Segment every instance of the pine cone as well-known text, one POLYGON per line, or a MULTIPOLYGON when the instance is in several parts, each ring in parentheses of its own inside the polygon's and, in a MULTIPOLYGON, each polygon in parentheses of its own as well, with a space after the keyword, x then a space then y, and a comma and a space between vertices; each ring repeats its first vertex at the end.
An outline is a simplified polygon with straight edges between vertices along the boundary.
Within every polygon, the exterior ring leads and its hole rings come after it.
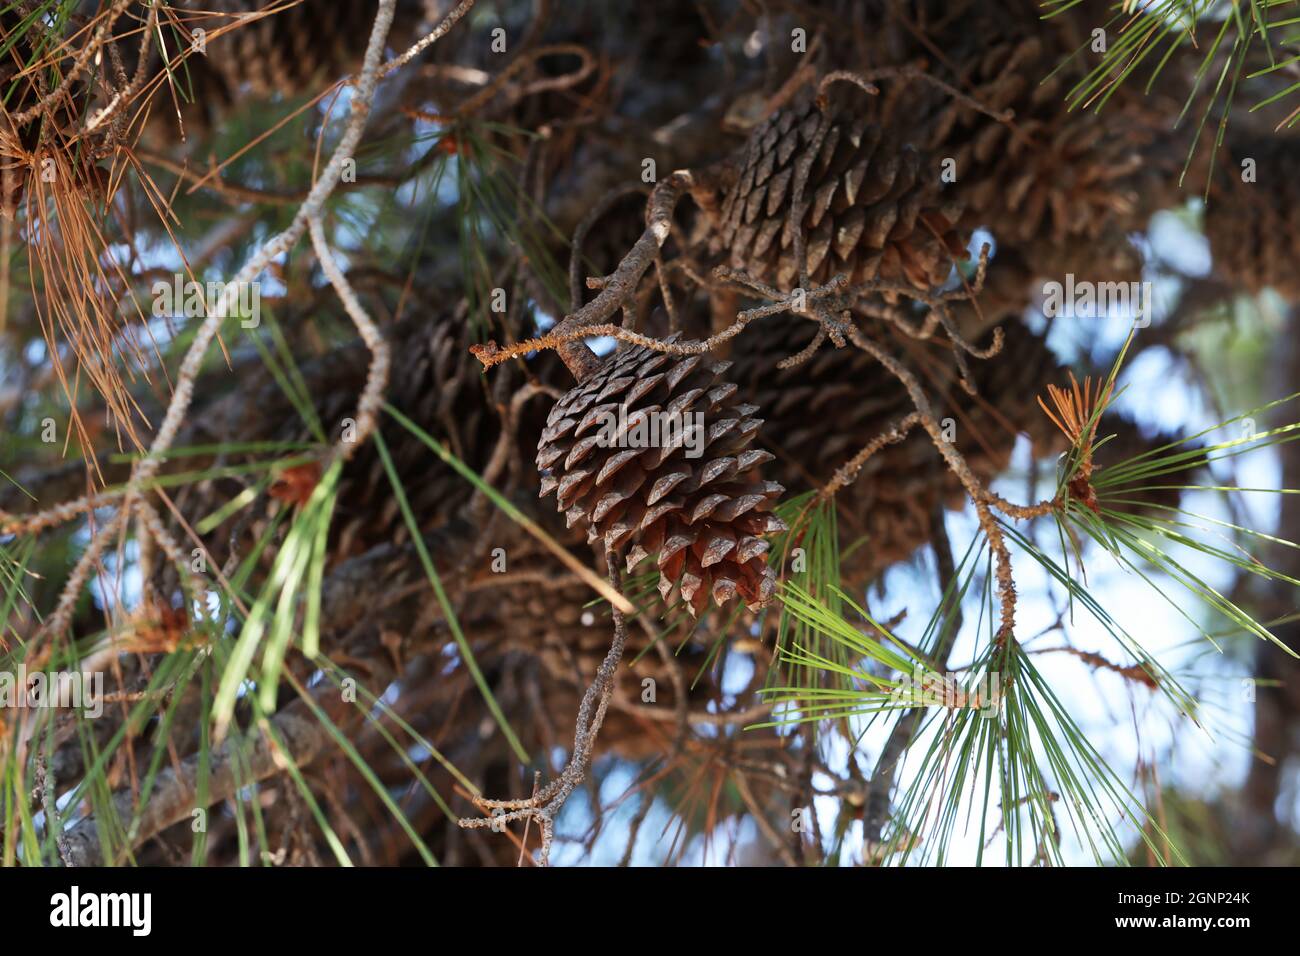
MULTIPOLYGON (((211 41, 218 55, 209 54, 208 61, 225 80, 228 91, 233 94, 245 85, 256 96, 297 94, 320 82, 336 79, 358 67, 375 19, 375 4, 361 0, 310 0, 286 7, 274 14, 238 23, 234 17, 255 13, 266 5, 260 0, 204 0, 198 6, 219 16, 195 20, 191 26, 202 26, 210 34, 223 27, 227 32, 211 41)), ((400 0, 395 18, 399 31, 417 19, 422 12, 419 0, 400 0)))
MULTIPOLYGON (((778 456, 768 472, 795 493, 823 486, 843 463, 914 408, 902 387, 860 349, 824 347, 805 364, 782 370, 777 363, 807 346, 816 330, 812 322, 768 321, 751 327, 735 340, 733 377, 746 401, 761 403, 768 413, 758 438, 778 456)), ((1003 351, 988 359, 968 362, 977 396, 969 396, 960 385, 950 350, 933 345, 885 338, 879 343, 917 373, 939 421, 950 417, 955 424, 955 445, 979 480, 988 483, 1009 467, 1018 436, 1027 435, 1033 454, 1040 459, 1066 451, 1069 443, 1036 404, 1045 382, 1063 383, 1067 372, 1042 335, 1034 332, 1019 319, 1014 297, 1003 299, 987 286, 981 300, 987 318, 998 318, 1005 337, 1003 351)), ((916 431, 901 442, 878 450, 854 481, 836 493, 847 556, 840 567, 847 581, 866 581, 893 563, 905 560, 929 540, 936 508, 958 509, 966 503, 965 489, 942 461, 928 436, 916 431)), ((1116 435, 1098 451, 1098 470, 1172 441, 1171 435, 1148 435, 1117 412, 1106 412, 1097 435, 1116 435)), ((1145 506, 1178 506, 1179 492, 1125 491, 1116 494, 1139 512, 1145 506)), ((1014 261, 1006 261, 1009 270, 989 270, 1016 287, 1014 261)), ((1168 485, 1190 480, 1182 474, 1168 485)))
MULTIPOLYGON (((468 351, 475 334, 470 324, 447 313, 431 321, 426 315, 406 322, 389 332, 394 358, 387 401, 479 474, 489 466, 499 441, 502 423, 478 361, 468 351)), ((367 442, 347 464, 340 479, 333 546, 336 555, 358 554, 380 543, 405 544, 410 536, 385 467, 373 442, 367 442)), ((422 531, 440 527, 462 512, 475 489, 464 477, 436 457, 427 445, 397 421, 386 415, 379 425, 398 478, 406 492, 409 505, 422 531)), ((346 417, 354 415, 356 396, 364 384, 369 352, 359 348, 354 356, 354 386, 332 392, 320 403, 319 418, 332 435, 346 417)), ((519 409, 515 450, 522 466, 545 426, 545 401, 533 398, 519 409)), ((553 353, 542 353, 528 363, 530 374, 550 383, 562 382, 567 373, 553 353)), ((491 535, 494 543, 528 537, 493 508, 494 525, 491 535)), ((568 547, 582 541, 576 534, 566 536, 558 518, 541 521, 548 533, 568 547)), ((528 482, 522 471, 516 480, 508 473, 499 478, 497 488, 508 495, 528 482)), ((509 544, 512 566, 520 548, 509 544)))
POLYGON ((948 97, 935 113, 918 120, 919 107, 904 105, 896 121, 928 129, 919 142, 932 155, 956 160, 956 193, 968 209, 964 227, 989 227, 1000 242, 1019 246, 1031 258, 1051 247, 1078 273, 1095 272, 1102 278, 1128 251, 1127 234, 1142 228, 1155 210, 1181 202, 1176 181, 1183 156, 1178 145, 1157 136, 1153 103, 1127 94, 1118 96, 1105 113, 1068 108, 1066 97, 1084 69, 1082 60, 1070 58, 1088 36, 1072 18, 1055 18, 1033 35, 1020 35, 1013 25, 1010 37, 958 51, 964 83, 976 100, 994 111, 1012 110, 1015 118, 1005 124, 948 97))
POLYGON ((541 497, 555 492, 569 527, 586 522, 589 542, 601 540, 608 549, 632 543, 626 561, 629 571, 646 558, 655 555, 660 574, 659 591, 666 601, 676 585, 694 616, 705 610, 710 594, 719 605, 738 593, 752 608, 766 603, 774 592, 775 578, 763 557, 769 546, 760 536, 785 528, 769 511, 784 488, 752 474, 773 455, 748 447, 763 421, 752 417, 758 406, 730 402, 738 387, 717 381, 730 362, 710 362, 701 356, 673 357, 638 346, 616 350, 591 377, 561 398, 552 410, 538 446, 537 464, 542 476, 541 497), (687 415, 702 414, 700 458, 688 458, 689 437, 651 447, 611 447, 636 438, 630 428, 657 420, 651 413, 665 414, 691 425, 687 415), (628 423, 629 430, 613 437, 605 425, 613 415, 628 423))
MULTIPOLYGON (((487 467, 499 441, 501 425, 478 362, 467 351, 474 334, 469 324, 448 311, 404 320, 384 329, 394 355, 386 400, 479 473, 487 467)), ((384 544, 400 547, 409 543, 409 532, 375 443, 367 441, 347 463, 342 473, 331 530, 329 565, 384 544)), ((228 440, 306 442, 313 436, 281 386, 258 364, 244 371, 244 388, 195 415, 195 431, 185 435, 192 443, 215 444, 228 440)), ((424 533, 443 526, 461 514, 474 488, 398 421, 383 415, 379 427, 417 523, 424 533)), ((316 397, 315 412, 329 438, 337 438, 343 421, 356 414, 356 397, 365 384, 371 353, 356 339, 300 364, 308 392, 316 397)), ((516 454, 526 457, 544 428, 544 402, 535 399, 521 407, 516 454)), ((244 530, 241 554, 254 550, 270 519, 270 509, 284 505, 265 502, 244 530)), ((244 526, 245 508, 211 534, 209 548, 213 555, 223 559, 231 528, 244 526)), ((548 381, 560 381, 566 371, 550 352, 529 363, 529 371, 548 381)), ((207 506, 214 509, 242 488, 232 480, 218 480, 204 488, 215 497, 207 506)), ((546 530, 566 543, 561 523, 556 519, 546 530)), ((501 517, 493 535, 507 534, 509 522, 501 517)), ((274 541, 263 552, 267 563, 276 555, 274 541)), ((499 487, 510 494, 508 475, 499 487)))
POLYGON ((1254 294, 1271 287, 1288 299, 1300 299, 1300 274, 1295 267, 1300 258, 1300 161, 1293 141, 1258 140, 1234 147, 1230 159, 1220 158, 1215 194, 1205 209, 1204 229, 1210 243, 1215 270, 1227 280, 1254 294), (1256 183, 1243 183, 1241 162, 1247 158, 1255 160, 1256 183))
POLYGON ((954 258, 965 257, 966 240, 955 228, 961 208, 939 196, 939 169, 929 169, 917 151, 843 106, 830 105, 824 114, 809 97, 774 115, 754 130, 745 148, 734 183, 724 185, 714 250, 729 253, 731 266, 787 291, 800 279, 790 218, 796 177, 806 168, 808 179, 803 194, 807 204, 803 224, 809 279, 819 285, 841 271, 855 283, 876 279, 928 289, 945 281, 954 258), (825 126, 825 135, 814 153, 813 146, 825 126))
MULTIPOLYGON (((735 340, 735 376, 745 400, 763 403, 768 413, 759 438, 778 455, 771 473, 793 491, 822 487, 842 464, 914 408, 903 388, 860 349, 824 347, 806 363, 784 370, 777 363, 808 345, 816 329, 812 322, 770 321, 754 326, 735 340)), ((956 445, 977 477, 986 482, 1008 467, 1018 432, 1028 430, 1037 454, 1063 450, 1064 440, 1036 406, 1035 398, 1044 379, 1049 380, 1060 366, 1043 339, 1015 319, 1001 323, 1006 336, 1003 351, 989 360, 969 362, 979 395, 971 398, 960 387, 950 350, 932 345, 884 338, 880 344, 918 372, 938 419, 951 417, 956 423, 956 445)), ((884 447, 871 458, 856 479, 836 494, 845 544, 862 542, 840 566, 847 580, 866 581, 891 564, 904 560, 928 541, 936 507, 960 508, 966 499, 963 488, 941 460, 928 435, 915 432, 900 443, 884 447)))
MULTIPOLYGON (((183 65, 161 87, 165 101, 152 111, 151 135, 158 139, 175 134, 175 108, 181 108, 185 129, 208 129, 248 97, 299 96, 359 69, 377 12, 372 0, 301 0, 267 15, 256 15, 271 5, 263 0, 188 0, 182 19, 188 32, 204 31, 204 51, 186 54, 183 65), (180 92, 175 99, 164 88, 174 82, 180 92)), ((400 50, 419 34, 415 31, 426 12, 425 0, 398 0, 387 44, 400 50)), ((117 29, 127 34, 117 41, 129 64, 139 53, 139 26, 132 30, 124 17, 117 29)), ((156 76, 164 71, 163 55, 176 56, 175 47, 162 52, 154 42, 151 53, 151 72, 156 76)))
MULTIPOLYGON (((492 412, 479 374, 467 349, 473 337, 467 323, 459 323, 448 317, 412 323, 391 337, 400 347, 394 350, 394 366, 390 374, 389 401, 476 470, 484 468, 499 433, 499 421, 492 412)), ((367 443, 349 462, 341 477, 336 523, 340 553, 354 553, 386 540, 402 545, 409 535, 382 461, 373 443, 367 443)), ((429 447, 387 416, 380 428, 417 520, 426 528, 443 523, 467 501, 473 489, 461 476, 434 457, 429 447)), ((321 404, 320 416, 325 428, 336 429, 344 419, 355 414, 356 395, 364 383, 365 365, 359 362, 358 388, 334 390, 321 404)), ((361 352, 356 358, 368 360, 368 352, 361 352)))

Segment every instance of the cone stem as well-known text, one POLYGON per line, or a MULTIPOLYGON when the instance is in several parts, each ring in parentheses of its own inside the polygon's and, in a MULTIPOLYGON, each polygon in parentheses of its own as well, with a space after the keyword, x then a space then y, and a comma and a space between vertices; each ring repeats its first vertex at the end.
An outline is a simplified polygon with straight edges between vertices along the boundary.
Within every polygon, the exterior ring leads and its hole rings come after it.
POLYGON ((582 339, 576 341, 563 343, 557 350, 562 360, 579 385, 583 383, 594 374, 601 366, 602 362, 601 358, 587 346, 582 339))
MULTIPOLYGON (((655 187, 648 202, 646 229, 612 275, 597 281, 601 293, 586 305, 562 319, 553 332, 559 336, 607 321, 634 293, 643 275, 656 258, 671 229, 671 220, 677 201, 692 187, 693 179, 690 170, 678 170, 655 187)), ((603 363, 580 337, 560 345, 557 349, 566 366, 580 384, 589 378, 603 363)))

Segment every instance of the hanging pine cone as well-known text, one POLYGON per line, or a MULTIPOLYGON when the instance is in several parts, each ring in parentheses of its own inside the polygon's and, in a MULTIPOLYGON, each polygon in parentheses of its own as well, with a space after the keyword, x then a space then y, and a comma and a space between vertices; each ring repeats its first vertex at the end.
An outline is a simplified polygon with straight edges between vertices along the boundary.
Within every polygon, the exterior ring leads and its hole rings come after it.
POLYGON ((844 105, 828 104, 825 114, 809 96, 762 122, 749 137, 732 182, 723 182, 715 250, 728 254, 731 266, 787 291, 799 281, 791 214, 797 177, 806 169, 804 231, 809 279, 819 285, 842 271, 855 283, 876 279, 927 289, 944 282, 955 259, 965 257, 966 238, 955 229, 961 207, 939 195, 939 173, 913 149, 844 105))
MULTIPOLYGON (((395 351, 387 401, 444 445, 459 459, 480 474, 488 467, 501 435, 502 420, 492 409, 493 399, 467 346, 475 339, 471 324, 446 313, 431 322, 427 316, 404 323, 390 333, 395 351)), ((386 468, 373 443, 367 443, 347 464, 340 479, 332 541, 335 555, 355 554, 385 542, 403 546, 410 534, 394 494, 386 468)), ((404 488, 411 510, 422 530, 440 527, 462 512, 475 488, 462 476, 431 453, 429 447, 398 422, 386 415, 380 427, 398 478, 404 488)), ((337 429, 343 420, 355 413, 355 396, 363 385, 369 352, 359 348, 353 356, 356 387, 335 392, 323 401, 318 414, 327 429, 337 429)), ((539 398, 522 405, 516 427, 516 453, 524 461, 545 426, 545 401, 539 398)), ((530 373, 547 382, 562 382, 567 374, 553 353, 544 353, 528 364, 530 373)), ((539 509, 538 519, 550 535, 568 547, 579 543, 580 536, 565 534, 562 524, 539 509)), ((528 537, 501 515, 492 529, 493 541, 528 537)), ((522 471, 518 477, 501 476, 498 487, 507 494, 529 482, 522 471)), ((520 549, 513 544, 509 548, 513 565, 520 549)))
POLYGON ((1016 119, 1006 125, 954 102, 940 114, 928 145, 932 150, 955 159, 961 194, 983 225, 992 226, 996 236, 1022 242, 1049 236, 1057 244, 1076 236, 1097 238, 1116 216, 1130 217, 1142 201, 1135 188, 1135 175, 1145 168, 1136 143, 1091 113, 1067 113, 1062 101, 1070 85, 1059 75, 1046 83, 1037 82, 1056 68, 1055 56, 1039 36, 1001 43, 985 51, 974 72, 975 97, 994 110, 1013 109, 1016 119))
MULTIPOLYGON (((448 315, 406 323, 391 338, 402 346, 394 351, 394 366, 390 374, 389 401, 405 415, 425 428, 462 460, 479 470, 486 465, 499 433, 499 421, 487 404, 482 377, 472 367, 466 353, 473 334, 469 325, 448 315)), ((409 533, 392 489, 386 469, 372 442, 365 445, 348 463, 341 477, 336 518, 339 551, 345 554, 365 549, 380 541, 405 542, 409 533)), ((446 522, 467 500, 473 488, 451 468, 432 458, 429 448, 393 419, 384 419, 380 428, 415 517, 427 528, 446 522)), ((321 403, 320 419, 331 430, 355 413, 355 397, 363 383, 369 351, 357 350, 352 368, 358 370, 356 390, 339 389, 321 403)))
POLYGON ((1235 146, 1229 156, 1220 157, 1215 191, 1206 207, 1204 226, 1210 245, 1216 273, 1253 294, 1271 287, 1290 300, 1300 298, 1300 274, 1295 266, 1300 259, 1300 163, 1294 141, 1263 139, 1235 146), (1242 162, 1248 158, 1255 162, 1256 182, 1248 183, 1242 181, 1242 162))
POLYGON ((785 527, 770 511, 783 486, 759 479, 754 470, 774 456, 748 446, 763 422, 753 416, 758 406, 731 403, 738 387, 718 380, 731 363, 710 362, 701 356, 673 357, 638 346, 618 349, 586 380, 561 398, 552 410, 538 446, 537 465, 542 476, 541 497, 555 492, 569 527, 585 522, 589 540, 613 549, 631 543, 626 562, 630 571, 645 558, 655 556, 660 575, 659 591, 666 601, 676 586, 694 616, 704 610, 711 596, 720 605, 738 593, 752 608, 766 603, 774 593, 775 577, 763 558, 770 545, 761 536, 785 527), (688 439, 661 442, 652 447, 616 448, 604 424, 616 416, 630 427, 617 438, 631 438, 638 422, 653 422, 655 413, 674 417, 702 413, 700 458, 687 457, 688 439))

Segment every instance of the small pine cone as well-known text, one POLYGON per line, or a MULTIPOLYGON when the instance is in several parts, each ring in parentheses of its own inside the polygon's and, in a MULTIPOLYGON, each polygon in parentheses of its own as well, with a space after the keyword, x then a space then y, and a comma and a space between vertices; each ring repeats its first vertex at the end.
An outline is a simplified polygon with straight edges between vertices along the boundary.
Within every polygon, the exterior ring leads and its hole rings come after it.
POLYGON ((783 487, 759 478, 754 470, 774 457, 769 452, 748 447, 763 421, 752 417, 758 406, 731 403, 738 386, 717 381, 730 362, 710 362, 702 356, 673 357, 638 346, 619 348, 595 373, 556 402, 538 445, 537 464, 542 477, 541 497, 555 492, 569 527, 586 522, 589 540, 617 550, 628 542, 627 569, 654 555, 660 572, 659 591, 666 601, 676 585, 693 615, 699 616, 711 597, 720 605, 738 593, 751 608, 765 604, 774 594, 775 576, 763 558, 770 545, 761 535, 786 528, 770 511, 783 487), (686 457, 690 441, 684 437, 647 447, 616 447, 637 439, 632 427, 657 420, 651 413, 679 416, 702 414, 700 457, 686 457), (611 440, 606 424, 616 419, 630 428, 611 440))
POLYGON ((1205 210, 1204 229, 1210 244, 1215 271, 1226 280, 1253 294, 1271 287, 1288 300, 1300 299, 1300 275, 1295 266, 1300 257, 1300 162, 1293 142, 1263 139, 1233 147, 1231 161, 1221 159, 1215 192, 1205 210), (1257 182, 1244 183, 1240 177, 1244 159, 1255 160, 1257 182))
POLYGON ((787 291, 800 280, 790 216, 796 178, 806 169, 804 230, 809 280, 820 285, 842 271, 855 283, 878 279, 928 289, 945 281, 954 259, 965 257, 966 238, 954 228, 962 212, 958 205, 939 196, 937 170, 924 169, 920 155, 911 146, 898 144, 890 134, 844 107, 829 106, 824 114, 812 99, 807 99, 775 114, 753 131, 743 152, 734 182, 724 186, 714 250, 729 253, 731 266, 787 291), (815 153, 812 146, 824 127, 825 135, 815 153))

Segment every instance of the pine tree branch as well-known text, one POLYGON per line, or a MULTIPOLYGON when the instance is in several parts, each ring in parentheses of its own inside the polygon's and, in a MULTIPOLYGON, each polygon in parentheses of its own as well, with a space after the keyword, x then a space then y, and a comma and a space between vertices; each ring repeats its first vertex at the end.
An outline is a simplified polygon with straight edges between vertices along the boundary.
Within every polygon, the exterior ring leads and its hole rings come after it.
MULTIPOLYGON (((866 789, 866 803, 863 822, 866 846, 873 852, 879 846, 882 831, 889 815, 891 793, 898 764, 905 751, 911 744, 925 713, 924 708, 916 707, 905 712, 894 725, 877 761, 866 789)), ((948 658, 963 621, 959 590, 955 587, 956 577, 951 544, 946 530, 944 505, 941 501, 936 504, 932 518, 932 543, 941 595, 952 594, 951 604, 941 624, 939 640, 930 658, 940 670, 946 669, 948 658)))
MULTIPOLYGON (((459 825, 466 829, 499 828, 512 821, 537 819, 542 829, 542 841, 538 862, 543 866, 547 865, 554 836, 555 819, 567 799, 585 778, 593 756, 595 743, 614 693, 616 672, 622 659, 627 639, 626 619, 617 605, 612 605, 614 636, 608 651, 580 704, 572 753, 569 761, 557 778, 525 799, 505 800, 476 798, 476 807, 490 815, 485 817, 460 819, 459 825)), ((617 593, 620 588, 619 560, 614 550, 607 548, 605 554, 611 588, 617 593)))
MULTIPOLYGON (((235 750, 241 743, 232 738, 209 755, 207 769, 206 806, 196 805, 201 758, 197 753, 182 761, 179 772, 171 766, 159 771, 149 800, 141 810, 129 849, 134 849, 168 828, 190 817, 194 813, 233 797, 240 787, 276 776, 292 766, 301 767, 311 762, 325 746, 327 735, 319 723, 294 708, 270 718, 270 723, 286 746, 282 749, 263 732, 246 756, 247 764, 236 773, 235 750)), ((106 860, 95 817, 85 817, 65 832, 68 866, 115 865, 120 860, 106 860)), ((115 815, 124 821, 133 819, 135 794, 129 786, 111 797, 115 815)))

